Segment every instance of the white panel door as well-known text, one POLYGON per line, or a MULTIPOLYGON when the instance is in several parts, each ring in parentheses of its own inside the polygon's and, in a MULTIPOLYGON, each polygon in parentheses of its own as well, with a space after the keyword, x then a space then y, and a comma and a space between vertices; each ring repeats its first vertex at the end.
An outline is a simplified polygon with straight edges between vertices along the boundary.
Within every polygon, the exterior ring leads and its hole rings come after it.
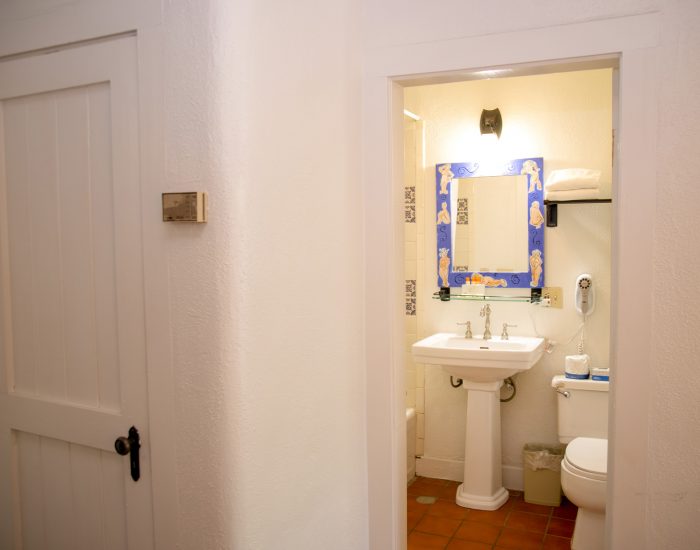
POLYGON ((152 491, 149 459, 138 140, 136 38, 130 37, 0 62, 0 549, 38 550, 153 549, 152 491), (115 438, 126 435, 132 425, 141 433, 140 481, 132 481, 128 456, 119 456, 114 449, 115 438))

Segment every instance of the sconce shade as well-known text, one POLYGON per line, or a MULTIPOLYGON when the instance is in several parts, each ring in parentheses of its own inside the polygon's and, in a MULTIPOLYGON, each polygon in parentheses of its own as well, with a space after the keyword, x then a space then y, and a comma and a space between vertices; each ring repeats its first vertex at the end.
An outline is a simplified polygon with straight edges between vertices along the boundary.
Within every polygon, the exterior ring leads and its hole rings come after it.
POLYGON ((480 121, 480 130, 482 135, 494 133, 500 138, 502 127, 502 118, 499 108, 491 110, 482 110, 480 121))

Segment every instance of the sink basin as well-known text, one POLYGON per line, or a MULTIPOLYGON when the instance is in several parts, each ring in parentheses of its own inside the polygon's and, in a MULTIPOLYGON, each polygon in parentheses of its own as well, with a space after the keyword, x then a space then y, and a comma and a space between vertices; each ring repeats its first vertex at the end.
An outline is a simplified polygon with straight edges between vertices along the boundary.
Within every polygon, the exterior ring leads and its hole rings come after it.
POLYGON ((508 340, 501 340, 498 335, 487 341, 479 337, 468 339, 453 333, 437 333, 412 345, 412 354, 417 362, 440 365, 451 375, 466 380, 485 383, 501 381, 517 373, 528 370, 540 359, 544 350, 544 339, 537 337, 511 336, 508 340))

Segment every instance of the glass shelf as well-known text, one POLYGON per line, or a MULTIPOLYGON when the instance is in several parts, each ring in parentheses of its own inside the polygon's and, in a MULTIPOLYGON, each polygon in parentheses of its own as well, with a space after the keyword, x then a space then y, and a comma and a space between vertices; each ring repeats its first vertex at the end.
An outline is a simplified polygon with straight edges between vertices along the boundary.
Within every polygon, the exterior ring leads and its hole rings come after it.
MULTIPOLYGON (((443 301, 461 300, 466 301, 480 301, 509 302, 516 302, 525 303, 538 302, 540 297, 534 299, 530 296, 525 296, 505 295, 501 296, 489 295, 468 295, 450 294, 449 299, 443 301)), ((439 300, 441 299, 438 292, 433 294, 432 299, 439 300)))

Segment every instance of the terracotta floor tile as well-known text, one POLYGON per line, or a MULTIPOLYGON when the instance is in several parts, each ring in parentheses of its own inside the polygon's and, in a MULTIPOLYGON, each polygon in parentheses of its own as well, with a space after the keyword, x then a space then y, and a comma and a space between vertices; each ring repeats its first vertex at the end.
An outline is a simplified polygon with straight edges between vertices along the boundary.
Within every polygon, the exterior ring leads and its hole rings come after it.
POLYGON ((572 537, 574 529, 575 521, 566 519, 552 517, 548 526, 547 531, 548 534, 553 535, 564 537, 572 537))
POLYGON ((439 497, 444 499, 449 500, 455 501, 457 489, 459 485, 458 483, 456 484, 451 483, 440 488, 438 495, 439 497))
POLYGON ((567 538, 549 535, 546 535, 544 541, 543 550, 571 550, 571 539, 567 538))
POLYGON ((549 515, 554 508, 550 506, 545 506, 537 504, 528 503, 524 501, 516 502, 514 508, 515 510, 544 515, 549 515))
POLYGON ((447 550, 491 550, 492 546, 488 544, 477 542, 462 540, 453 539, 447 546, 447 550))
POLYGON ((408 539, 407 550, 444 550, 449 541, 449 537, 436 536, 415 531, 408 535, 408 539))
POLYGON ((498 526, 480 522, 468 521, 463 521, 460 527, 454 535, 455 538, 471 541, 492 544, 496 541, 502 529, 498 526))
POLYGON ((438 497, 440 493, 445 487, 445 480, 436 480, 429 478, 418 478, 413 484, 408 487, 408 494, 420 496, 433 496, 438 497))
POLYGON ((435 516, 431 516, 426 514, 415 527, 415 531, 419 531, 425 533, 450 537, 456 532, 459 527, 461 522, 459 520, 435 516))
POLYGON ((408 495, 407 502, 407 509, 409 512, 415 510, 419 510, 425 512, 430 508, 431 504, 422 503, 417 501, 415 495, 408 495))
POLYGON ((422 518, 425 514, 425 511, 415 510, 416 511, 408 510, 407 515, 407 532, 411 532, 422 518))
POLYGON ((547 516, 518 511, 513 510, 509 515, 506 522, 506 527, 511 528, 537 532, 544 534, 547 527, 548 520, 547 516))
POLYGON ((516 496, 511 495, 503 506, 502 508, 509 509, 514 509, 517 503, 522 502, 522 499, 516 496))
POLYGON ((544 535, 539 533, 515 529, 504 528, 495 545, 499 548, 506 548, 518 550, 540 550, 544 535))
POLYGON ((510 509, 505 508, 501 508, 494 511, 489 511, 469 509, 467 516, 467 519, 471 521, 477 521, 501 526, 504 525, 507 517, 510 512, 510 509))
POLYGON ((566 519, 575 520, 577 514, 578 508, 564 497, 560 506, 553 509, 552 516, 566 519))
POLYGON ((455 503, 448 500, 439 499, 434 505, 430 506, 427 513, 430 515, 443 517, 460 520, 460 521, 466 518, 468 509, 460 506, 455 503))

